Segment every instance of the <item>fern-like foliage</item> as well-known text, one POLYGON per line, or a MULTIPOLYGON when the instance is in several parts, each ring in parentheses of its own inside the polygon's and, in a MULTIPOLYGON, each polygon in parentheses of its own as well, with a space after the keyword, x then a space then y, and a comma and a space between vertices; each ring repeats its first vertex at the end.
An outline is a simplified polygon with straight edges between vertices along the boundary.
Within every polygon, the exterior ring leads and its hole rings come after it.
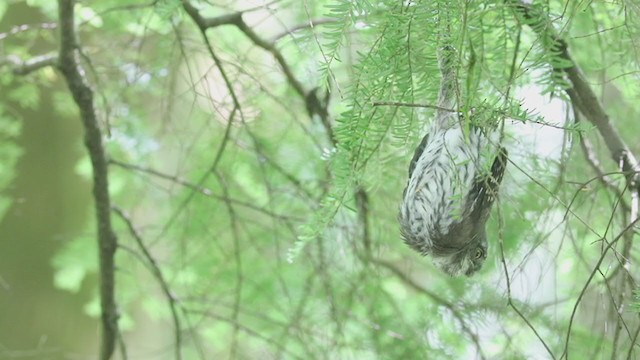
MULTIPOLYGON (((330 190, 322 200, 320 209, 309 223, 305 225, 298 241, 290 253, 290 260, 297 255, 307 242, 319 238, 342 206, 349 203, 356 187, 376 187, 381 180, 380 170, 390 164, 384 161, 394 162, 393 168, 405 173, 397 163, 406 163, 402 155, 410 152, 429 123, 433 111, 401 106, 379 106, 378 102, 435 104, 438 92, 439 76, 436 55, 440 34, 449 31, 436 20, 445 7, 449 18, 450 40, 459 48, 460 65, 457 69, 462 112, 474 111, 474 121, 495 127, 500 120, 508 117, 521 118, 523 113, 512 113, 512 100, 506 101, 507 107, 499 105, 499 100, 509 96, 506 90, 512 81, 503 81, 511 63, 516 40, 511 37, 514 28, 518 27, 513 20, 505 20, 509 13, 492 11, 498 4, 475 7, 444 2, 411 2, 400 4, 394 1, 387 1, 377 5, 375 12, 367 13, 362 3, 358 8, 365 15, 362 20, 352 21, 357 5, 340 2, 330 8, 332 16, 348 19, 348 23, 366 31, 357 40, 365 45, 365 51, 358 51, 351 81, 341 89, 348 109, 336 117, 334 133, 337 146, 330 157, 332 182, 330 190), (490 35, 491 41, 484 40, 490 35)), ((331 45, 323 52, 337 59, 347 26, 343 22, 339 28, 336 24, 327 34, 331 45)), ((323 71, 328 71, 330 63, 325 61, 323 71)))

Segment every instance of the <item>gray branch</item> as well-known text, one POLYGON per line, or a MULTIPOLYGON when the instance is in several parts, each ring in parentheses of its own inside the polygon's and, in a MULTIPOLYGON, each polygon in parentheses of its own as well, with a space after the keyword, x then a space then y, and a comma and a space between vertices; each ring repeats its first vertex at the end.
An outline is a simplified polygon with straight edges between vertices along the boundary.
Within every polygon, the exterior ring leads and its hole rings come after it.
POLYGON ((11 72, 15 75, 25 75, 49 66, 55 66, 58 61, 58 56, 55 54, 48 54, 37 56, 27 60, 23 60, 13 54, 0 59, 0 68, 6 66, 10 68, 11 72))
POLYGON ((257 33, 244 21, 242 12, 237 12, 223 15, 216 17, 203 17, 199 12, 197 8, 188 1, 183 0, 183 8, 204 34, 206 29, 227 25, 233 25, 243 33, 257 46, 272 54, 280 66, 288 82, 298 95, 304 99, 309 118, 318 115, 325 130, 330 136, 332 144, 335 145, 335 143, 327 109, 328 103, 328 96, 323 97, 318 93, 317 89, 306 90, 302 84, 295 76, 292 70, 283 55, 276 47, 274 42, 263 38, 257 33))
POLYGON ((124 221, 131 234, 143 255, 144 259, 152 274, 159 284, 164 295, 168 301, 174 327, 175 355, 176 359, 178 360, 182 359, 182 329, 178 312, 178 300, 171 289, 161 270, 159 265, 143 241, 142 236, 135 227, 130 217, 121 209, 117 207, 113 207, 113 211, 124 221))
POLYGON ((568 45, 557 33, 547 15, 540 10, 518 0, 507 0, 507 4, 513 7, 518 20, 526 24, 541 38, 547 40, 542 42, 550 44, 547 50, 557 55, 567 65, 561 66, 554 66, 554 70, 566 74, 571 86, 565 90, 574 104, 586 118, 590 122, 595 126, 602 137, 614 161, 623 163, 623 171, 627 173, 631 187, 638 186, 637 181, 640 166, 636 158, 631 152, 607 114, 598 98, 589 85, 580 66, 574 61, 569 52, 568 45))

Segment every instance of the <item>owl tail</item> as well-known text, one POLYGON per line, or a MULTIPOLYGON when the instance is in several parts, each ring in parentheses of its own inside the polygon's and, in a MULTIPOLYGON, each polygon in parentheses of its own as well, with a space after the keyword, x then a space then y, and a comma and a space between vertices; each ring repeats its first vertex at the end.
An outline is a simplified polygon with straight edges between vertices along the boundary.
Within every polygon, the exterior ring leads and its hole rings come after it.
POLYGON ((450 110, 456 110, 457 96, 456 66, 457 54, 456 50, 452 45, 449 11, 445 9, 438 17, 440 30, 438 36, 439 47, 437 53, 438 63, 441 75, 438 99, 438 106, 439 108, 436 112, 436 116, 437 122, 440 127, 449 128, 457 123, 458 118, 457 111, 450 110))
POLYGON ((438 52, 438 59, 441 75, 439 96, 438 99, 438 106, 442 108, 451 109, 455 106, 456 95, 455 66, 456 51, 454 47, 450 45, 443 45, 438 52))

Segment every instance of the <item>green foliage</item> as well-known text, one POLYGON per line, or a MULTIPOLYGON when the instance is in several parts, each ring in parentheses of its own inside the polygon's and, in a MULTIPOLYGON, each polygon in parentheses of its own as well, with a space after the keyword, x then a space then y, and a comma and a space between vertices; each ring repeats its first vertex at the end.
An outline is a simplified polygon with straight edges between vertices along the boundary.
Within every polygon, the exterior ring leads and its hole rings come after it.
POLYGON ((366 0, 358 0, 354 1, 346 0, 339 0, 334 2, 330 2, 325 5, 326 15, 334 21, 328 24, 324 33, 324 41, 322 44, 323 54, 323 58, 320 64, 320 70, 323 75, 323 83, 329 84, 331 69, 333 62, 341 62, 341 54, 345 41, 347 31, 350 31, 359 19, 368 17, 373 9, 372 5, 366 0))

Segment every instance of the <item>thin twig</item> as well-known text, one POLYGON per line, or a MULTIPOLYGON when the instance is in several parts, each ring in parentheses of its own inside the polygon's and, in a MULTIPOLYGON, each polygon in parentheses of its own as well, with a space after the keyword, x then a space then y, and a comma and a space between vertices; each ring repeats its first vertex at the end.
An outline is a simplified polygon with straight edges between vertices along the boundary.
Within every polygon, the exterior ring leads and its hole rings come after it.
POLYGON ((503 219, 500 206, 497 206, 498 221, 499 225, 498 230, 499 245, 500 249, 501 262, 506 279, 508 304, 526 324, 534 333, 535 335, 545 348, 553 360, 555 356, 550 348, 533 325, 515 305, 512 298, 511 291, 511 282, 509 273, 505 258, 504 249, 504 228, 503 219))
POLYGON ((270 41, 273 43, 288 35, 292 35, 295 32, 305 29, 312 29, 316 26, 331 23, 337 22, 337 20, 332 18, 322 18, 318 19, 311 19, 307 22, 296 25, 289 28, 271 37, 270 41))
POLYGON ((175 353, 176 359, 181 359, 182 355, 181 351, 182 345, 182 340, 180 320, 177 310, 177 299, 171 290, 160 268, 155 259, 145 245, 141 235, 139 234, 129 216, 121 209, 115 206, 111 208, 125 223, 129 231, 143 255, 153 275, 159 284, 169 304, 174 328, 175 353))
POLYGON ((611 241, 603 251, 598 261, 590 275, 587 280, 574 305, 570 319, 566 336, 564 349, 562 355, 560 359, 568 358, 568 349, 570 338, 571 330, 574 318, 577 311, 578 306, 581 300, 585 294, 590 283, 597 272, 607 253, 628 230, 632 229, 635 224, 637 223, 638 219, 636 219, 628 225, 611 241))
MULTIPOLYGON (((327 133, 331 134, 330 139, 333 139, 332 129, 328 117, 328 93, 323 99, 319 96, 317 87, 306 91, 301 81, 296 78, 290 66, 283 55, 276 47, 274 42, 265 39, 259 36, 244 20, 242 16, 244 12, 239 12, 227 14, 216 17, 203 17, 195 6, 193 6, 188 0, 183 0, 183 7, 187 13, 197 25, 204 36, 207 29, 221 26, 230 25, 234 26, 243 33, 257 46, 272 54, 276 61, 280 66, 284 74, 287 81, 295 91, 304 101, 309 117, 319 116, 321 123, 327 133)), ((216 65, 220 67, 219 61, 216 61, 216 65)))
POLYGON ((627 360, 630 360, 634 349, 637 344, 638 334, 639 336, 640 330, 640 326, 639 324, 636 330, 632 339, 631 344, 627 353, 627 360))
POLYGON ((288 350, 280 343, 264 335, 259 331, 254 330, 238 322, 233 319, 220 315, 214 313, 210 311, 199 311, 187 310, 188 313, 195 313, 203 315, 207 317, 228 323, 251 336, 252 336, 263 341, 267 344, 274 347, 288 355, 289 358, 298 359, 304 359, 288 350))
POLYGON ((640 166, 636 158, 632 153, 605 111, 601 103, 586 80, 582 70, 569 53, 568 45, 554 29, 546 15, 539 9, 525 3, 521 0, 504 0, 507 4, 511 5, 516 15, 525 18, 529 27, 541 38, 545 39, 549 50, 559 55, 569 66, 560 67, 554 66, 554 71, 566 74, 571 84, 565 91, 583 114, 598 130, 609 150, 611 156, 616 162, 623 158, 624 171, 636 172, 640 170, 640 166))
POLYGON ((171 181, 185 187, 189 188, 202 194, 208 196, 212 196, 213 194, 211 190, 209 189, 190 182, 181 178, 177 176, 167 174, 154 169, 148 167, 144 167, 139 165, 127 163, 113 159, 108 159, 108 164, 115 165, 124 169, 132 170, 148 174, 167 180, 171 181))
POLYGON ((367 259, 371 258, 372 254, 371 237, 369 227, 369 198, 366 191, 362 187, 356 191, 355 196, 355 200, 357 205, 358 211, 358 215, 360 223, 362 234, 362 241, 364 249, 367 259))
POLYGON ((385 260, 377 259, 374 258, 370 260, 375 264, 389 270, 402 281, 416 291, 427 296, 439 305, 446 307, 459 322, 463 330, 470 337, 482 359, 486 359, 483 353, 478 336, 468 326, 464 320, 463 314, 451 303, 437 294, 427 289, 416 282, 402 271, 392 264, 385 260))
POLYGON ((177 176, 166 174, 154 169, 133 164, 125 163, 111 158, 108 163, 122 168, 148 174, 167 180, 174 182, 182 186, 192 189, 195 193, 199 193, 209 197, 224 201, 228 201, 236 205, 242 206, 262 213, 271 217, 283 220, 289 220, 301 222, 305 220, 304 218, 291 215, 280 214, 264 208, 260 207, 253 203, 224 196, 213 193, 210 189, 183 179, 177 176))
POLYGON ((380 106, 387 106, 406 107, 427 108, 439 110, 449 112, 457 112, 456 110, 442 107, 435 105, 428 104, 412 103, 401 102, 387 101, 374 101, 371 105, 375 107, 380 106))
MULTIPOLYGON (((584 135, 580 132, 579 137, 580 146, 584 155, 585 159, 589 165, 594 171, 603 185, 621 199, 621 207, 626 212, 630 210, 629 206, 622 196, 621 192, 615 184, 609 180, 604 171, 599 160, 596 155, 592 145, 584 135)), ((579 122, 580 115, 575 108, 574 111, 575 121, 579 122)))
MULTIPOLYGON (((233 359, 237 358, 238 340, 240 303, 242 298, 243 285, 241 248, 240 243, 240 237, 238 231, 238 225, 235 210, 229 201, 225 201, 229 218, 233 241, 233 251, 235 263, 235 269, 236 275, 234 301, 232 312, 233 333, 230 348, 230 358, 233 359)), ((228 198, 229 196, 228 187, 223 176, 216 172, 215 174, 219 182, 222 186, 224 196, 228 198)))
MULTIPOLYGON (((208 52, 215 64, 228 90, 233 102, 233 109, 230 113, 222 140, 215 154, 212 164, 204 175, 200 179, 197 184, 200 188, 208 178, 215 172, 230 139, 231 129, 238 112, 242 118, 242 108, 232 83, 220 59, 214 50, 206 34, 209 21, 201 16, 195 7, 185 0, 183 3, 184 8, 198 27, 208 52)), ((166 223, 157 238, 162 237, 166 231, 170 228, 178 217, 195 196, 195 192, 191 192, 187 197, 178 207, 166 223)), ((234 17, 241 16, 241 13, 214 18, 222 24, 230 24, 234 17)))

